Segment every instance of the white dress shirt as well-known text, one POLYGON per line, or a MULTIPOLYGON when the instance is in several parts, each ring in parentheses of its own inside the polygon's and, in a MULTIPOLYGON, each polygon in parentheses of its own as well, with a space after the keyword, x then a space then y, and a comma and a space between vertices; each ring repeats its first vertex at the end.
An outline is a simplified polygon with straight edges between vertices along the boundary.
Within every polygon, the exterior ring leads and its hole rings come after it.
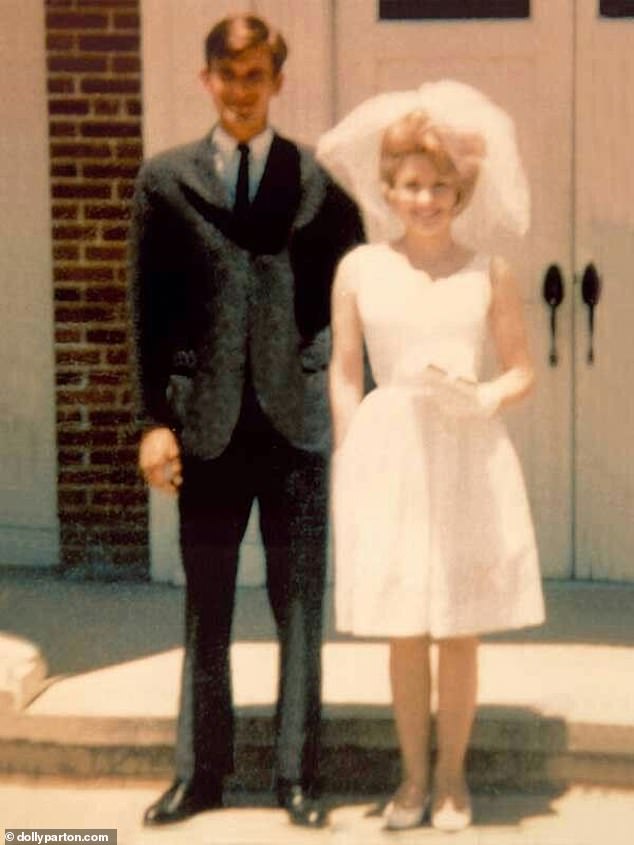
MULTIPOLYGON (((225 184, 229 205, 233 208, 240 157, 238 142, 218 124, 213 131, 212 138, 214 162, 216 171, 225 184)), ((251 139, 248 143, 250 152, 249 157, 249 198, 251 202, 255 196, 263 175, 274 134, 272 127, 267 127, 263 132, 251 139)))

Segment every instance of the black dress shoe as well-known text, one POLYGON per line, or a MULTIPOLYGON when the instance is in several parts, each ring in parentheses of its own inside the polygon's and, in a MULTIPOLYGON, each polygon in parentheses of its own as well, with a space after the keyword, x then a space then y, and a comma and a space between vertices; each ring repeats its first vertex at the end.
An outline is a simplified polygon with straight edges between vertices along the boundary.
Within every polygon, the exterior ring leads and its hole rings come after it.
POLYGON ((168 824, 184 820, 197 813, 207 810, 222 808, 222 782, 210 781, 176 780, 164 794, 153 804, 147 810, 143 819, 144 826, 154 826, 168 824))
POLYGON ((305 827, 322 828, 327 824, 327 814, 320 802, 306 792, 300 783, 279 779, 277 783, 277 795, 278 805, 288 812, 291 823, 305 827))

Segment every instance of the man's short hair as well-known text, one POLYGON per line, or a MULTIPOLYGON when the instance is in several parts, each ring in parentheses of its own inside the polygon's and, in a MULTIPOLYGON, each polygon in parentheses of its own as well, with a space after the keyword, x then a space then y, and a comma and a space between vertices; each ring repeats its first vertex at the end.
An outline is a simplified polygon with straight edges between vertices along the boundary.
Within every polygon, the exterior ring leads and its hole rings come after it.
POLYGON ((230 58, 235 58, 247 50, 263 45, 269 47, 275 76, 281 71, 288 53, 287 43, 279 31, 271 27, 262 18, 252 15, 239 14, 226 17, 214 26, 206 37, 205 44, 205 60, 209 68, 214 60, 230 58))

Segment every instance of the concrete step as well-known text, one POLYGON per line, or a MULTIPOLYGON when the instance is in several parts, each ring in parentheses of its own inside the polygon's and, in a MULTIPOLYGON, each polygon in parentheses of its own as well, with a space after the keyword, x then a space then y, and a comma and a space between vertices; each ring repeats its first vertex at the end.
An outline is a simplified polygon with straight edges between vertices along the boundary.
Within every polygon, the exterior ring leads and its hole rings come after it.
MULTIPOLYGON (((0 713, 0 772, 98 777, 169 778, 171 771, 180 666, 182 590, 145 584, 83 584, 9 579, 3 587, 14 595, 14 632, 39 644, 52 670, 46 689, 21 712, 0 713), (19 608, 31 609, 30 624, 19 608)), ((634 638, 631 621, 632 587, 548 585, 549 624, 542 630, 486 639, 481 647, 479 708, 469 758, 470 780, 475 787, 532 789, 574 782, 630 787, 634 785, 634 638)), ((354 640, 335 634, 329 611, 323 652, 324 682, 323 780, 329 792, 383 793, 397 783, 399 763, 390 706, 386 643, 380 641, 354 640)), ((236 789, 261 790, 270 786, 273 741, 272 714, 276 683, 277 650, 264 591, 251 589, 239 591, 232 656, 237 725, 236 789)))
MULTIPOLYGON (((66 738, 61 738, 50 722, 30 725, 27 736, 20 737, 18 730, 5 731, 6 723, 1 726, 0 752, 2 774, 59 775, 90 779, 108 777, 150 778, 167 779, 172 774, 173 729, 140 722, 128 726, 120 722, 115 726, 96 725, 71 720, 66 726, 66 738), (140 735, 146 730, 159 734, 155 742, 142 742, 140 735), (101 744, 99 734, 105 728, 110 740, 101 744), (137 735, 136 741, 125 741, 121 733, 137 735)), ((560 787, 572 783, 634 788, 634 754, 569 750, 561 741, 561 726, 547 721, 519 724, 514 719, 491 719, 487 713, 480 715, 470 747, 468 764, 469 780, 473 788, 529 790, 560 787), (548 736, 558 738, 551 747, 548 743, 548 736)), ((389 791, 399 781, 399 762, 391 720, 360 717, 352 725, 349 718, 326 720, 321 765, 322 782, 329 792, 368 794, 389 791)), ((273 754, 271 722, 269 717, 238 717, 236 770, 227 787, 237 790, 258 791, 270 789, 273 754)))
MULTIPOLYGON (((474 786, 527 789, 560 786, 569 782, 634 787, 634 731, 631 727, 568 722, 560 717, 546 715, 527 708, 480 706, 470 746, 469 763, 470 780, 474 786)), ((26 715, 0 718, 0 772, 36 775, 70 775, 89 778, 108 776, 167 778, 171 774, 175 723, 173 718, 26 715)), ((388 790, 398 779, 399 762, 391 714, 381 708, 353 709, 328 707, 325 711, 321 770, 329 791, 365 793, 388 790)), ((273 752, 272 714, 251 712, 249 708, 239 708, 237 715, 237 749, 234 788, 258 791, 270 787, 273 752)))
POLYGON ((0 631, 0 713, 7 713, 20 712, 38 695, 42 692, 48 672, 47 665, 38 647, 25 639, 4 633, 0 631))

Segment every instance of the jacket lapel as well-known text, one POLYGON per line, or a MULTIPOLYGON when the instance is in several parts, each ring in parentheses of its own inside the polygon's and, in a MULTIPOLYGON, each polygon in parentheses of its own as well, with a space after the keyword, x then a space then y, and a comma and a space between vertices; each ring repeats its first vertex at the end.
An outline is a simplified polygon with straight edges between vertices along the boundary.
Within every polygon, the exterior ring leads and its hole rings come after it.
POLYGON ((191 167, 184 175, 184 182, 203 199, 210 204, 218 207, 228 209, 228 199, 224 184, 222 180, 217 173, 214 165, 213 154, 212 135, 211 132, 194 146, 191 167))
POLYGON ((217 173, 214 165, 211 132, 201 140, 193 145, 192 150, 183 168, 181 175, 181 185, 188 205, 196 209, 199 214, 221 232, 223 236, 234 240, 234 226, 232 212, 228 205, 228 199, 224 183, 217 173))

